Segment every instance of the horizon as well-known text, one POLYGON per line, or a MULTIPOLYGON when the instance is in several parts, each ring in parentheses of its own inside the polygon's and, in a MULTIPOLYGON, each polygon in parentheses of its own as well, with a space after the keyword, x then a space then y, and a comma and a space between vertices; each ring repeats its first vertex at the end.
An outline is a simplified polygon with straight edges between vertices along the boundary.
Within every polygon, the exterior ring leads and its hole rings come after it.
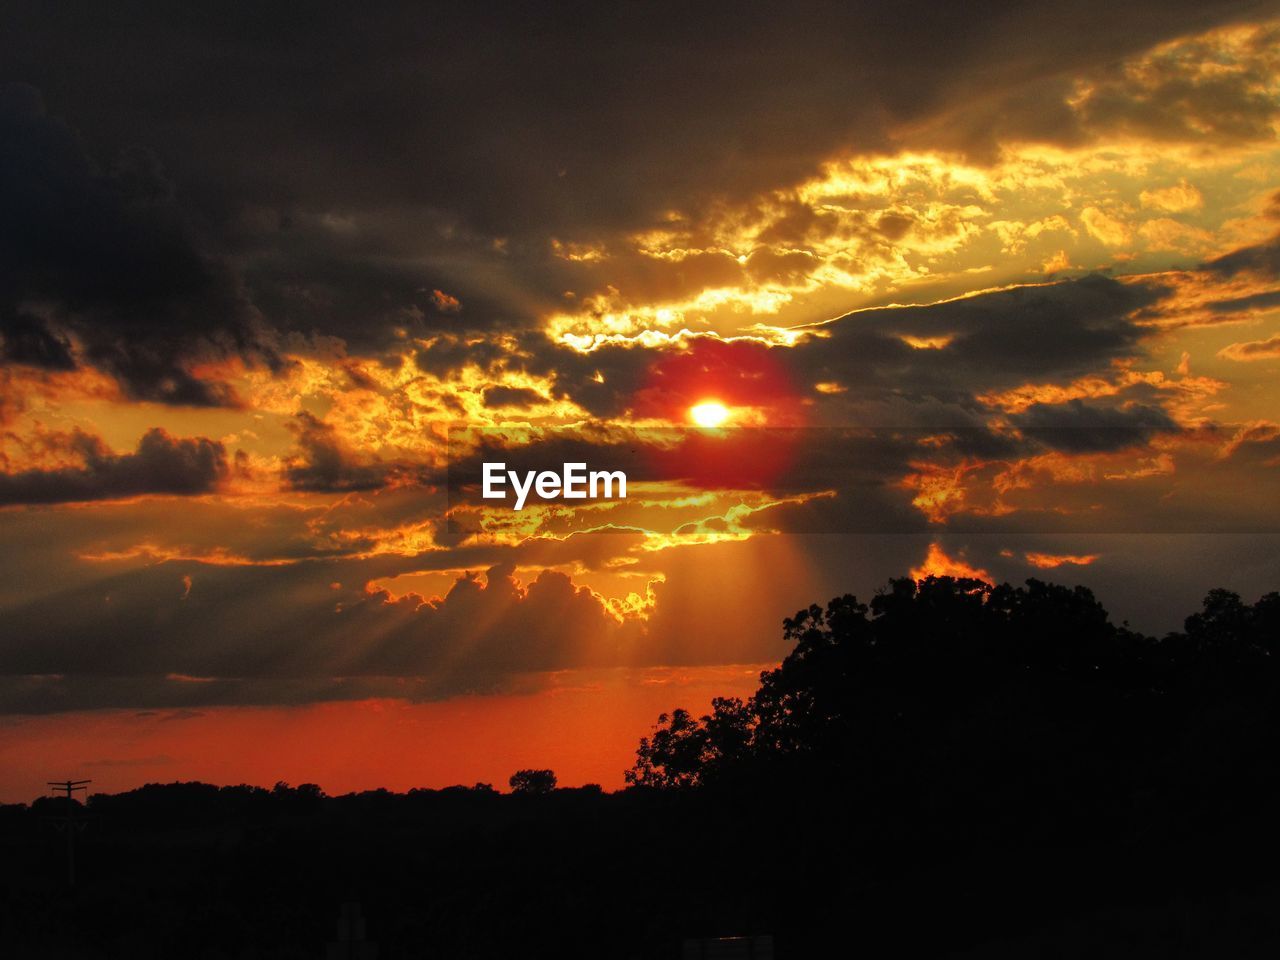
MULTIPOLYGON (((139 711, 129 716, 116 711, 92 711, 78 716, 82 726, 99 716, 107 721, 80 739, 109 743, 113 737, 128 740, 139 758, 123 763, 58 760, 58 749, 82 749, 67 743, 58 718, 33 714, 7 719, 11 725, 25 727, 20 751, 16 741, 0 745, 0 804, 28 804, 47 793, 40 778, 53 766, 73 778, 93 774, 89 794, 121 794, 146 786, 193 783, 224 787, 318 786, 326 796, 339 797, 384 789, 394 793, 487 785, 502 794, 508 777, 519 769, 553 769, 559 788, 601 787, 608 794, 625 788, 624 767, 635 759, 636 746, 656 728, 660 717, 681 708, 696 717, 707 713, 716 697, 748 698, 756 692, 761 674, 780 666, 775 662, 642 670, 615 668, 596 672, 587 687, 564 686, 553 675, 544 682, 560 701, 549 709, 536 692, 498 696, 471 695, 434 703, 417 703, 393 698, 327 702, 286 710, 266 705, 139 711), (282 764, 275 750, 225 766, 220 780, 200 772, 216 769, 153 751, 156 745, 194 742, 218 756, 244 752, 254 727, 277 727, 283 723, 304 729, 312 743, 295 745, 287 763, 282 764), (625 760, 598 749, 599 737, 584 743, 577 734, 584 709, 599 709, 600 698, 592 688, 607 688, 613 710, 606 716, 592 714, 593 723, 610 727, 610 745, 634 733, 625 760), (463 757, 469 745, 456 742, 459 728, 472 730, 472 740, 500 749, 500 759, 487 752, 480 760, 463 757), (388 729, 411 728, 398 742, 385 739, 388 729), (429 772, 443 752, 449 774, 429 772), (511 737, 512 715, 524 721, 519 737, 511 737), (17 782, 30 783, 30 798, 17 795, 17 782), (547 757, 558 757, 559 767, 546 767, 547 757), (405 749, 416 750, 406 770, 405 749)), ((1151 632, 1108 615, 1108 621, 1159 641, 1179 633, 1196 610, 1187 610, 1175 631, 1151 632)))

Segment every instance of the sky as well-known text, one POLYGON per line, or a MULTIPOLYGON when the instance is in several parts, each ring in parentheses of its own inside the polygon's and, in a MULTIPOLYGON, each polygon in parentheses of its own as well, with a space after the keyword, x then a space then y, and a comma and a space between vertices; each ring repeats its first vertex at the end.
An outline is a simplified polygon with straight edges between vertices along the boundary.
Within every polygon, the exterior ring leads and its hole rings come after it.
POLYGON ((7 4, 0 33, 0 801, 30 800, 51 778, 90 777, 104 791, 155 781, 316 782, 330 792, 505 781, 519 767, 552 767, 564 783, 616 786, 659 712, 747 694, 785 653, 783 618, 846 592, 868 597, 893 577, 945 574, 1019 583, 1030 577, 1090 586, 1115 618, 1154 635, 1177 629, 1209 589, 1226 586, 1251 601, 1280 585, 1280 8, 1271 3, 1073 1, 928 5, 862 1, 846 4, 381 5, 376 12, 339 4, 7 4), (524 471, 575 462, 628 473, 626 500, 535 501, 521 511, 479 497, 480 464, 500 460, 524 471))

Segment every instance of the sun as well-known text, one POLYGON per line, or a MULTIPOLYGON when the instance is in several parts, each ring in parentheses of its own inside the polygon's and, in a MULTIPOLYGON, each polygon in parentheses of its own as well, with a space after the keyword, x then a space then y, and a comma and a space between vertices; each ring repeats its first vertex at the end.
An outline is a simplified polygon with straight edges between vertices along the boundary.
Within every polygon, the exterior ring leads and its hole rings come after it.
POLYGON ((694 423, 701 427, 708 428, 714 428, 722 425, 729 418, 729 410, 720 402, 713 400, 707 400, 699 403, 690 408, 689 414, 694 423))

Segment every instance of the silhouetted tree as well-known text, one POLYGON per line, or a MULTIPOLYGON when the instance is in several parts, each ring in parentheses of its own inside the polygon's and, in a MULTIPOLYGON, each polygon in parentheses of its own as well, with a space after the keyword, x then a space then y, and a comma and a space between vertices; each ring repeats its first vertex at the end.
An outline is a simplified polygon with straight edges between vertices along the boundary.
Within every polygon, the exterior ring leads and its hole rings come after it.
POLYGON ((710 772, 727 757, 739 757, 747 747, 752 738, 752 718, 745 703, 740 698, 714 698, 712 713, 696 721, 686 710, 678 709, 659 717, 658 726, 652 736, 641 740, 635 766, 623 775, 628 784, 643 787, 690 787, 704 781, 710 772))
POLYGON ((535 795, 548 794, 555 790, 557 783, 557 779, 553 771, 548 769, 522 769, 513 774, 509 779, 509 785, 514 793, 525 795, 535 795))
POLYGON ((709 714, 696 719, 684 709, 661 715, 653 734, 642 739, 626 779, 630 785, 671 789, 742 781, 839 783, 860 795, 911 796, 922 791, 979 792, 1002 783, 1049 785, 1070 770, 1077 787, 1112 793, 1150 776, 1172 733, 1197 720, 1206 698, 1263 686, 1280 693, 1273 650, 1280 644, 1280 595, 1268 594, 1252 607, 1224 590, 1209 594, 1203 612, 1188 618, 1186 632, 1157 641, 1113 624, 1091 591, 1028 580, 1022 588, 962 578, 895 579, 867 605, 848 595, 801 611, 783 623, 793 650, 778 668, 762 674, 760 687, 750 700, 716 699, 709 714))

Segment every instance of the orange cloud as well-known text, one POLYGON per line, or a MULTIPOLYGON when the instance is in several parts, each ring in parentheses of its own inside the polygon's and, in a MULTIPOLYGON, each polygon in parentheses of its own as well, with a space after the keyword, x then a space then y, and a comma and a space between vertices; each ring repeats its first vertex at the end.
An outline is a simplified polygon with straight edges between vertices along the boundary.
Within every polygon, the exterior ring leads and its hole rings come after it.
POLYGON ((461 303, 458 298, 438 289, 434 289, 431 294, 430 300, 436 308, 442 312, 449 313, 457 313, 461 308, 461 303))
POLYGON ((101 550, 76 553, 77 559, 93 563, 109 563, 133 560, 144 560, 148 565, 176 561, 194 562, 214 566, 285 566, 297 561, 281 559, 255 559, 234 553, 222 547, 200 548, 166 546, 151 542, 144 542, 119 550, 101 550))
POLYGON ((940 544, 934 542, 929 545, 926 557, 920 566, 912 569, 909 573, 913 579, 924 580, 931 576, 940 577, 949 577, 980 580, 986 582, 994 582, 994 578, 984 569, 972 566, 960 559, 951 557, 944 552, 940 544))
POLYGON ((1204 197, 1200 190, 1182 178, 1178 183, 1167 187, 1144 190, 1140 193, 1140 201, 1143 207, 1170 212, 1184 212, 1201 208, 1204 204, 1204 197))
POLYGON ((1092 236, 1108 247, 1120 247, 1129 244, 1132 238, 1132 229, 1123 219, 1108 213, 1095 206, 1088 206, 1083 209, 1080 216, 1085 227, 1092 236))
POLYGON ((1041 384, 1027 383, 1006 391, 983 393, 978 398, 983 404, 1010 413, 1020 413, 1037 404, 1063 404, 1078 399, 1095 399, 1117 396, 1127 390, 1137 387, 1147 387, 1191 400, 1203 399, 1214 395, 1227 386, 1225 382, 1207 377, 1193 377, 1188 375, 1189 369, 1180 364, 1178 372, 1181 376, 1175 379, 1160 371, 1138 371, 1122 365, 1109 375, 1097 374, 1081 377, 1065 385, 1048 383, 1041 384))
POLYGON ((1050 569, 1065 565, 1089 565, 1096 561, 1100 555, 1096 554, 1082 555, 1060 555, 1037 552, 1026 552, 1025 558, 1028 563, 1040 569, 1050 569))
POLYGON ((1244 362, 1280 358, 1280 334, 1276 334, 1264 340, 1232 343, 1218 352, 1218 356, 1235 361, 1244 362))
POLYGON ((1070 257, 1065 249, 1060 249, 1052 254, 1043 261, 1041 267, 1042 272, 1046 274, 1054 274, 1069 269, 1071 265, 1070 257))
POLYGON ((1234 455, 1245 443, 1267 443, 1280 437, 1280 424, 1267 420, 1257 420, 1240 426, 1229 441, 1220 448, 1217 454, 1217 459, 1227 459, 1234 455))
POLYGON ((928 337, 908 335, 903 334, 900 338, 907 345, 914 349, 923 350, 938 350, 945 349, 954 339, 954 335, 941 335, 928 337))
POLYGON ((970 477, 990 465, 984 461, 967 461, 957 465, 947 465, 921 461, 910 464, 915 473, 909 474, 900 481, 901 487, 916 491, 911 503, 933 523, 944 524, 950 516, 961 512, 980 513, 991 512, 989 507, 979 507, 969 501, 970 477))

